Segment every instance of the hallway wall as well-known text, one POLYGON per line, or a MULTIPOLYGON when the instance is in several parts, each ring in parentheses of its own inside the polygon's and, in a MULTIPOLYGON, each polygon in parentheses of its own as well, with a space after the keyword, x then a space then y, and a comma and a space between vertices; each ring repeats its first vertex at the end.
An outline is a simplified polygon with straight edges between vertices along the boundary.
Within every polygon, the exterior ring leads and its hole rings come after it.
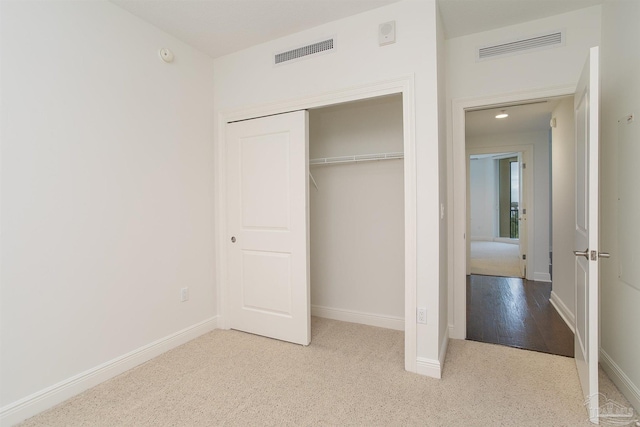
POLYGON ((575 100, 571 97, 561 101, 552 113, 552 117, 556 119, 556 127, 552 129, 552 204, 553 208, 552 219, 553 228, 552 235, 553 259, 553 285, 551 295, 551 301, 573 331, 575 324, 575 258, 573 252, 574 248, 575 212, 575 141, 573 101, 575 100))

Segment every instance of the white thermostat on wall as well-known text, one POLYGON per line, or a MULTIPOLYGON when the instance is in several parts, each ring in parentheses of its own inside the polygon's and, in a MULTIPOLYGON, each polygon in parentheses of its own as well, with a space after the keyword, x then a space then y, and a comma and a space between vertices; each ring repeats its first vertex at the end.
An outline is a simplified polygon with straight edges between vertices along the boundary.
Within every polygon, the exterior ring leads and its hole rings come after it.
POLYGON ((163 61, 167 63, 171 63, 174 59, 174 56, 172 52, 167 48, 161 48, 158 52, 160 57, 163 61))
POLYGON ((383 23, 379 25, 379 45, 381 46, 390 44, 395 43, 396 39, 396 26, 395 21, 388 21, 390 22, 383 23))

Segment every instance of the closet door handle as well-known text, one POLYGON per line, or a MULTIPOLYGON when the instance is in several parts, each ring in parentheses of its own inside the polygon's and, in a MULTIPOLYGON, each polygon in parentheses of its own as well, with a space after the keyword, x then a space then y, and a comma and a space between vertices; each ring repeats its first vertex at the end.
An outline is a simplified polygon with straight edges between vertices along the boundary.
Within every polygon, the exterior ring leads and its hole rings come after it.
POLYGON ((236 242, 236 237, 234 236, 231 237, 231 242, 234 243, 236 242))
POLYGON ((574 255, 577 256, 584 256, 588 261, 589 257, 589 249, 584 250, 586 251, 573 251, 574 255))

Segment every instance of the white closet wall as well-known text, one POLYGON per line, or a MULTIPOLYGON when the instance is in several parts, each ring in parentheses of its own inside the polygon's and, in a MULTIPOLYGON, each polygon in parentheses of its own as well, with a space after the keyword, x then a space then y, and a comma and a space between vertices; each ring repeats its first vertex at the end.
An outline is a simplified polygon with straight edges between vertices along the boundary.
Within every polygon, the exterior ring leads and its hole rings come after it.
MULTIPOLYGON (((353 321, 391 318, 404 319, 404 212, 403 159, 386 160, 315 166, 309 168, 319 188, 310 183, 311 301, 313 313, 353 321)), ((318 158, 403 151, 402 98, 398 95, 310 110, 310 159, 318 158)))

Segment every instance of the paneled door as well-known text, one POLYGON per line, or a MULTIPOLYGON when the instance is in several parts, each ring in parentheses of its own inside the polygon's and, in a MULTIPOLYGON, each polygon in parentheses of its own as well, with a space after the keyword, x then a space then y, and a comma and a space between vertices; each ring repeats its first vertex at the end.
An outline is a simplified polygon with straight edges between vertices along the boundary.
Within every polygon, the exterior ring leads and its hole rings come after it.
POLYGON ((234 329, 303 345, 310 344, 309 244, 308 177, 308 111, 297 111, 288 113, 227 124, 226 142, 227 160, 227 247, 230 327, 234 329))
POLYGON ((598 219, 599 199, 599 69, 598 65, 599 57, 598 47, 594 47, 590 51, 576 90, 574 105, 576 133, 576 200, 574 246, 576 279, 575 294, 576 307, 575 318, 575 360, 590 420, 597 424, 599 415, 598 384, 599 335, 598 330, 599 287, 598 260, 603 255, 599 251, 598 219))

